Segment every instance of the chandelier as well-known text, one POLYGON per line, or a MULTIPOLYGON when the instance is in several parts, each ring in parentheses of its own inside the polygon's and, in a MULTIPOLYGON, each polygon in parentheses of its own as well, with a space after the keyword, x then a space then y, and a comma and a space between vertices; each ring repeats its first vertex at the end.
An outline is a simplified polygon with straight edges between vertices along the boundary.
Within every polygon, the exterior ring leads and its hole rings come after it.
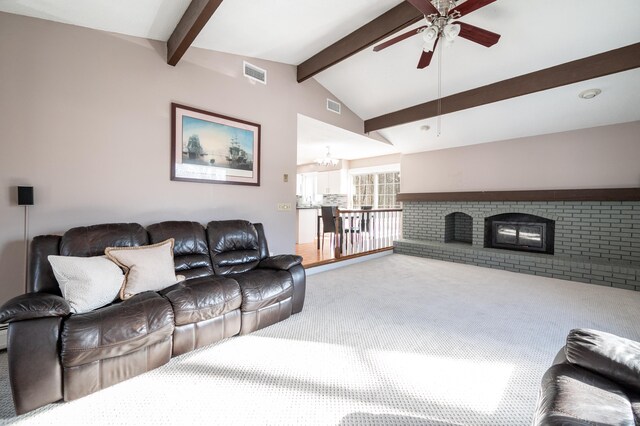
POLYGON ((340 160, 331 157, 330 152, 329 146, 327 146, 327 151, 326 156, 322 158, 316 159, 316 163, 321 166, 325 167, 334 166, 338 165, 339 161, 340 160))

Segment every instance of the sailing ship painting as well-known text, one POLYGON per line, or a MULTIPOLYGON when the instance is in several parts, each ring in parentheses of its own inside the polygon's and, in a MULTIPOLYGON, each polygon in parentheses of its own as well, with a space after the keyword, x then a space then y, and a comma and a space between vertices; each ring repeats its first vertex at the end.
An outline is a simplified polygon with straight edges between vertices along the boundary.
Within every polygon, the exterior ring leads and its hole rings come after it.
POLYGON ((182 116, 182 163, 187 164, 251 171, 253 167, 253 157, 254 135, 253 131, 204 120, 187 116, 182 116))
POLYGON ((250 185, 260 186, 260 141, 261 125, 182 105, 172 103, 172 156, 171 179, 193 182, 220 183, 250 185))

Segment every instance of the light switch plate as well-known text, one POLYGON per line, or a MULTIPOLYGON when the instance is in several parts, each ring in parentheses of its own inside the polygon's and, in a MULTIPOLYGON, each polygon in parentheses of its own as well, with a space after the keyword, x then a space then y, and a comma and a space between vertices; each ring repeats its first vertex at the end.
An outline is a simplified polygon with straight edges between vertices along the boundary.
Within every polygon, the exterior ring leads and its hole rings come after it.
POLYGON ((277 210, 280 211, 291 211, 292 209, 292 204, 290 203, 278 203, 277 206, 277 210))

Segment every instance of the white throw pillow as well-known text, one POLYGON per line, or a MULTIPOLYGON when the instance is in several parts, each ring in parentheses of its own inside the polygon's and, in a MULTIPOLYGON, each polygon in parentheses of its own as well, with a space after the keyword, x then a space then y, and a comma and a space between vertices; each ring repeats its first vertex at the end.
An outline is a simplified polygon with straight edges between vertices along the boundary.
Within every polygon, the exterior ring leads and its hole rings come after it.
POLYGON ((181 275, 176 276, 173 255, 174 238, 153 245, 133 247, 110 247, 105 250, 106 256, 125 270, 125 281, 120 290, 120 298, 124 300, 144 291, 155 291, 163 289, 185 279, 181 275))
POLYGON ((90 257, 78 257, 49 255, 48 259, 60 288, 62 295, 68 302, 73 313, 81 313, 88 312, 111 303, 116 299, 124 281, 124 275, 121 269, 113 262, 104 256, 90 257))

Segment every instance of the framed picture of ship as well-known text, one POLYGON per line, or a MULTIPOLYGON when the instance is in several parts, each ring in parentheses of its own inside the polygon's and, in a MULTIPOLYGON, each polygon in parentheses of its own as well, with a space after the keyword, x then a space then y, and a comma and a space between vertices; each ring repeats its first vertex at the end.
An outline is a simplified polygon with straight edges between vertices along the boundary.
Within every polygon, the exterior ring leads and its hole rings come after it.
POLYGON ((182 105, 171 103, 172 117, 171 180, 210 183, 251 185, 260 186, 260 126, 261 125, 182 105))

